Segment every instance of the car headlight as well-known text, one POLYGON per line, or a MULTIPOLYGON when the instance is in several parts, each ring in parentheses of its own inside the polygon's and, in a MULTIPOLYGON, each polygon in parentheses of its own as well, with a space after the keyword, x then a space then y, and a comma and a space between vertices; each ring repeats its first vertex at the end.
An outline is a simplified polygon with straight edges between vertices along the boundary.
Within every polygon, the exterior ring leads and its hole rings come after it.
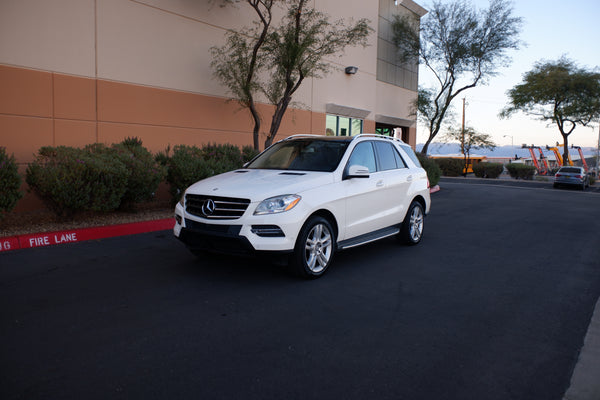
POLYGON ((183 208, 185 205, 185 191, 184 191, 180 198, 179 203, 183 208))
POLYGON ((283 195, 266 199, 261 202, 255 210, 254 215, 259 215, 279 213, 284 212, 290 210, 297 205, 301 198, 300 196, 296 195, 283 195))

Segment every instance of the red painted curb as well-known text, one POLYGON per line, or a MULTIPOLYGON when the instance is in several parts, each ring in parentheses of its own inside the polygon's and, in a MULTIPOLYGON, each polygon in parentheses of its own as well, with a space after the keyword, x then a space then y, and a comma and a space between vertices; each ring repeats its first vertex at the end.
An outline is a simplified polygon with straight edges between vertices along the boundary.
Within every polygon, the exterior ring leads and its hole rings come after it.
POLYGON ((441 190, 439 185, 437 185, 431 188, 430 189, 430 193, 435 193, 441 190))
POLYGON ((28 248, 40 247, 59 244, 70 243, 120 236, 171 229, 173 228, 175 222, 173 218, 165 219, 123 224, 69 230, 14 236, 12 237, 0 238, 0 252, 28 248))

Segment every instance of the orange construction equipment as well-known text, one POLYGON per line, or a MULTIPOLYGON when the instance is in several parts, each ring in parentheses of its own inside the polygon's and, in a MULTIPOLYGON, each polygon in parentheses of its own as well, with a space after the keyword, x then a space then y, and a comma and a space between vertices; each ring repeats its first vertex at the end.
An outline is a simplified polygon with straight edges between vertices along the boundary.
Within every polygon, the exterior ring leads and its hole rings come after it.
POLYGON ((571 148, 575 148, 578 150, 582 164, 586 172, 590 171, 589 170, 589 168, 585 159, 584 155, 580 146, 576 146, 572 145, 571 148))
MULTIPOLYGON (((567 159, 568 165, 573 166, 574 164, 571 158, 570 154, 568 154, 568 161, 567 159)), ((563 147, 564 149, 564 144, 559 144, 557 141, 556 146, 559 147, 563 147)), ((566 166, 566 163, 564 163, 564 159, 563 158, 563 162, 566 166)))
POLYGON ((525 148, 529 149, 532 159, 533 163, 537 170, 539 175, 547 175, 549 171, 549 167, 546 158, 543 153, 541 147, 532 145, 530 146, 523 144, 521 148, 525 148), (540 160, 542 164, 538 163, 534 149, 538 149, 540 154, 540 160))
POLYGON ((546 149, 554 152, 558 166, 561 167, 563 166, 563 159, 558 148, 559 147, 552 147, 546 146, 546 149))

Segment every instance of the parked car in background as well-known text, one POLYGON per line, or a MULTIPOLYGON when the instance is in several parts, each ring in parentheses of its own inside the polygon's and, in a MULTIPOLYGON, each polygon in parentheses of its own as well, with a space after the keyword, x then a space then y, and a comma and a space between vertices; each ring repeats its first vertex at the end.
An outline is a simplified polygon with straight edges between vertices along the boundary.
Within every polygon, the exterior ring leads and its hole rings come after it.
POLYGON ((192 252, 201 254, 206 251, 245 254, 258 252, 285 255, 293 269, 302 277, 317 278, 327 271, 337 251, 393 236, 410 245, 418 244, 423 237, 424 218, 430 209, 430 195, 427 175, 410 146, 397 139, 379 135, 362 134, 353 137, 302 135, 290 137, 274 144, 242 168, 199 181, 186 190, 175 210, 176 223, 174 233, 192 252))
POLYGON ((556 172, 554 180, 554 189, 562 185, 575 186, 585 190, 585 188, 590 186, 589 176, 588 175, 583 167, 571 166, 563 166, 556 172))

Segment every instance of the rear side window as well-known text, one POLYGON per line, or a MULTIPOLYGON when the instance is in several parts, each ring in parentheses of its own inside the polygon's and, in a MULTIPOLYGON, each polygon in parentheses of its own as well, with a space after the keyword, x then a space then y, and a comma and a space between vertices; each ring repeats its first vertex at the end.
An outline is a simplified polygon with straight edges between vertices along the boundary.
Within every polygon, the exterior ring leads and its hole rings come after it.
POLYGON ((377 154, 379 158, 380 170, 384 171, 393 169, 404 168, 405 166, 398 152, 391 143, 377 141, 375 144, 377 150, 377 154))
POLYGON ((406 145, 401 145, 402 148, 410 158, 415 164, 417 167, 421 167, 421 165, 415 153, 411 147, 406 145))

